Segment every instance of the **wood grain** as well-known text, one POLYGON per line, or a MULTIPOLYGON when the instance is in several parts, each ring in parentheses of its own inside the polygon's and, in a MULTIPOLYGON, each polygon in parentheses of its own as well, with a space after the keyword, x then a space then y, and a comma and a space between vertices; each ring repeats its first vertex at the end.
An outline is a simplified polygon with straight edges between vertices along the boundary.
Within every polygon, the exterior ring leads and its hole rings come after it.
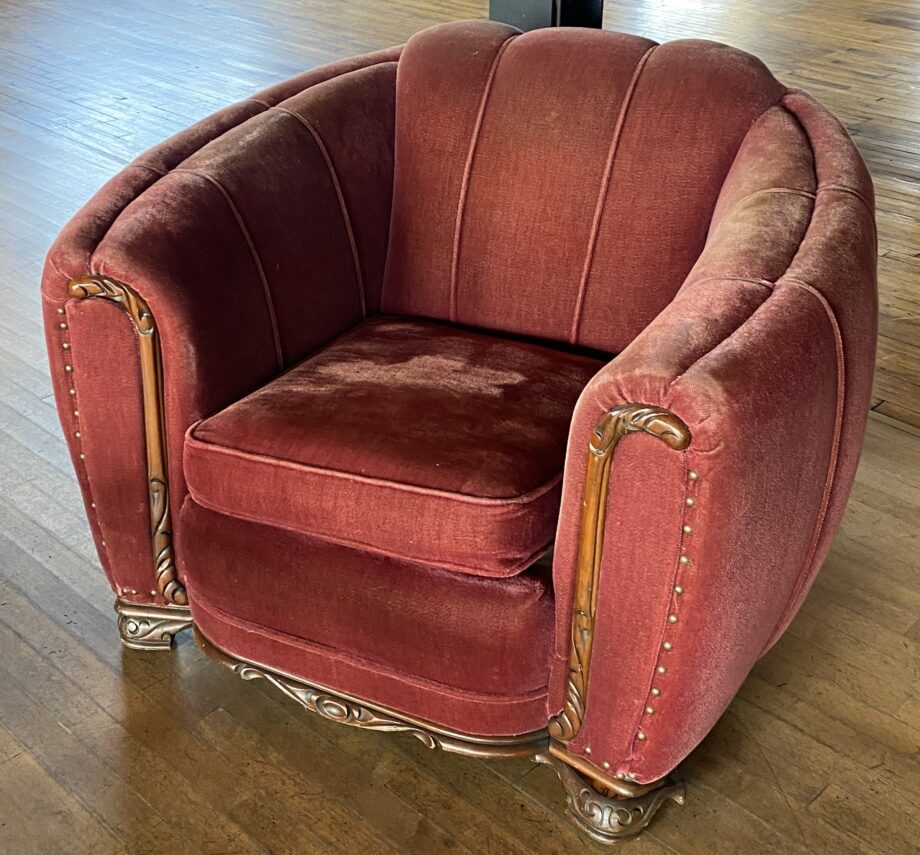
MULTIPOLYGON (((417 0, 340 2, 145 0, 123 5, 87 0, 5 0, 0 12, 0 850, 19 853, 372 852, 568 853, 593 849, 564 822, 561 789, 549 770, 520 761, 490 763, 430 752, 412 739, 353 731, 307 715, 266 688, 249 684, 204 658, 186 636, 172 655, 123 652, 118 643, 110 593, 93 550, 51 399, 36 288, 46 247, 66 220, 107 178, 140 151, 226 103, 310 66, 403 41, 412 32, 439 21, 485 15, 486 2, 417 0)), ((787 82, 809 89, 845 121, 874 173, 879 201, 881 332, 875 406, 856 486, 840 535, 811 596, 788 632, 756 669, 714 731, 685 765, 689 804, 665 807, 650 832, 627 849, 642 854, 768 852, 903 853, 915 850, 920 825, 920 434, 903 423, 920 424, 920 233, 917 222, 920 174, 920 15, 913 0, 802 0, 694 2, 607 0, 606 26, 657 38, 711 37, 757 53, 787 82)))

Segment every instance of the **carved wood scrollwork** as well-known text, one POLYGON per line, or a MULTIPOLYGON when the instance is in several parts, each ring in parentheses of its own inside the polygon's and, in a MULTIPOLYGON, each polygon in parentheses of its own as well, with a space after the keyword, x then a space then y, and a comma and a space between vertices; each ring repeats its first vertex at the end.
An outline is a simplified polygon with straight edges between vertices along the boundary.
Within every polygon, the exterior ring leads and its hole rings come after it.
POLYGON ((589 445, 587 466, 585 474, 577 560, 567 685, 563 710, 549 721, 548 729, 551 737, 564 742, 571 740, 578 732, 584 719, 590 666, 596 619, 596 612, 611 464, 617 444, 629 433, 644 432, 656 437, 675 450, 684 450, 690 443, 691 435, 686 423, 669 411, 662 408, 631 403, 619 406, 606 413, 595 428, 589 445))
POLYGON ((503 758, 531 758, 548 748, 548 738, 545 730, 511 737, 483 737, 460 733, 354 698, 345 696, 326 688, 312 685, 258 664, 239 659, 215 647, 196 627, 194 631, 197 645, 209 656, 232 670, 245 680, 264 679, 305 709, 328 720, 354 727, 384 732, 408 733, 423 743, 426 747, 476 757, 503 758))
POLYGON ((115 606, 118 617, 118 627, 123 644, 129 648, 143 650, 169 650, 172 646, 175 635, 193 624, 188 608, 152 606, 117 600, 115 606))
POLYGON ((264 679, 307 710, 315 713, 328 720, 355 727, 386 732, 404 732, 410 734, 431 749, 441 747, 437 738, 432 734, 397 718, 382 714, 371 709, 328 692, 322 691, 307 685, 295 683, 261 668, 243 662, 233 667, 234 672, 245 680, 264 679))
POLYGON ((140 295, 126 284, 105 276, 97 275, 71 280, 68 287, 69 296, 74 299, 99 298, 109 300, 120 306, 131 319, 138 334, 143 401, 152 556, 157 590, 168 603, 183 606, 188 604, 187 593, 177 578, 172 543, 172 529, 168 489, 168 475, 163 398, 163 375, 161 350, 156 323, 150 308, 140 295))
POLYGON ((637 835, 648 826, 653 817, 666 801, 671 800, 682 806, 686 799, 684 783, 673 775, 637 789, 637 794, 626 796, 611 794, 605 795, 594 787, 564 761, 553 755, 542 754, 535 757, 536 762, 547 764, 555 770, 565 788, 569 815, 583 832, 600 843, 609 844, 637 835))

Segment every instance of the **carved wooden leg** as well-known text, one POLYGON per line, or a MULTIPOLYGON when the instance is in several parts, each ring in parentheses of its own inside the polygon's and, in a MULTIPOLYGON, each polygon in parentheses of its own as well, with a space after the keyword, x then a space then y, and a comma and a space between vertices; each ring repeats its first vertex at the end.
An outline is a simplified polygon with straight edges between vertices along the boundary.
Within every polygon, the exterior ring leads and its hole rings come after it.
POLYGON ((140 650, 168 650, 172 647, 174 637, 178 632, 193 626, 189 608, 131 604, 121 600, 116 600, 115 609, 118 615, 118 627, 122 642, 127 647, 140 650))
POLYGON ((630 796, 599 792, 588 780, 563 761, 547 752, 536 755, 534 759, 551 767, 556 771, 565 789, 569 815, 582 832, 601 844, 610 844, 639 834, 646 828, 663 803, 670 799, 681 805, 686 800, 684 783, 672 774, 653 785, 633 785, 637 794, 630 796))

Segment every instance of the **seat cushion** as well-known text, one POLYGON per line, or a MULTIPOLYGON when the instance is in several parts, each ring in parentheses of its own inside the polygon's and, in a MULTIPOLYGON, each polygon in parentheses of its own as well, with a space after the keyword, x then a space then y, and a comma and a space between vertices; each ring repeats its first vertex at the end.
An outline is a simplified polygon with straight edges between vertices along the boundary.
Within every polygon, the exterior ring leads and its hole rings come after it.
POLYGON ((500 736, 526 733, 546 726, 545 701, 549 669, 554 610, 549 564, 542 562, 513 578, 500 580, 471 576, 369 553, 205 510, 189 498, 179 515, 176 540, 179 571, 188 589, 195 624, 213 644, 239 658, 465 733, 500 736))
POLYGON ((477 575, 508 576, 520 572, 550 546, 555 532, 569 419, 580 391, 602 363, 589 357, 437 323, 377 316, 357 327, 256 392, 189 429, 185 447, 185 472, 191 495, 202 505, 222 513, 425 564, 477 575))

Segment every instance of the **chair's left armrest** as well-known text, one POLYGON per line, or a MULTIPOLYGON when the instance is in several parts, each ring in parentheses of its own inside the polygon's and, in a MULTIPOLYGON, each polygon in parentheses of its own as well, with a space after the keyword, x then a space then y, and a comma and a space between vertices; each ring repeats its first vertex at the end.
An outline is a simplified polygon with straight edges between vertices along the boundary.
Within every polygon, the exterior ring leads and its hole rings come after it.
POLYGON ((396 48, 317 69, 216 114, 149 151, 111 180, 66 226, 47 255, 42 290, 51 375, 61 421, 79 479, 100 560, 119 599, 137 603, 184 603, 173 561, 169 503, 177 511, 186 493, 182 469, 183 437, 189 425, 241 397, 376 309, 386 249, 391 191, 396 48))

